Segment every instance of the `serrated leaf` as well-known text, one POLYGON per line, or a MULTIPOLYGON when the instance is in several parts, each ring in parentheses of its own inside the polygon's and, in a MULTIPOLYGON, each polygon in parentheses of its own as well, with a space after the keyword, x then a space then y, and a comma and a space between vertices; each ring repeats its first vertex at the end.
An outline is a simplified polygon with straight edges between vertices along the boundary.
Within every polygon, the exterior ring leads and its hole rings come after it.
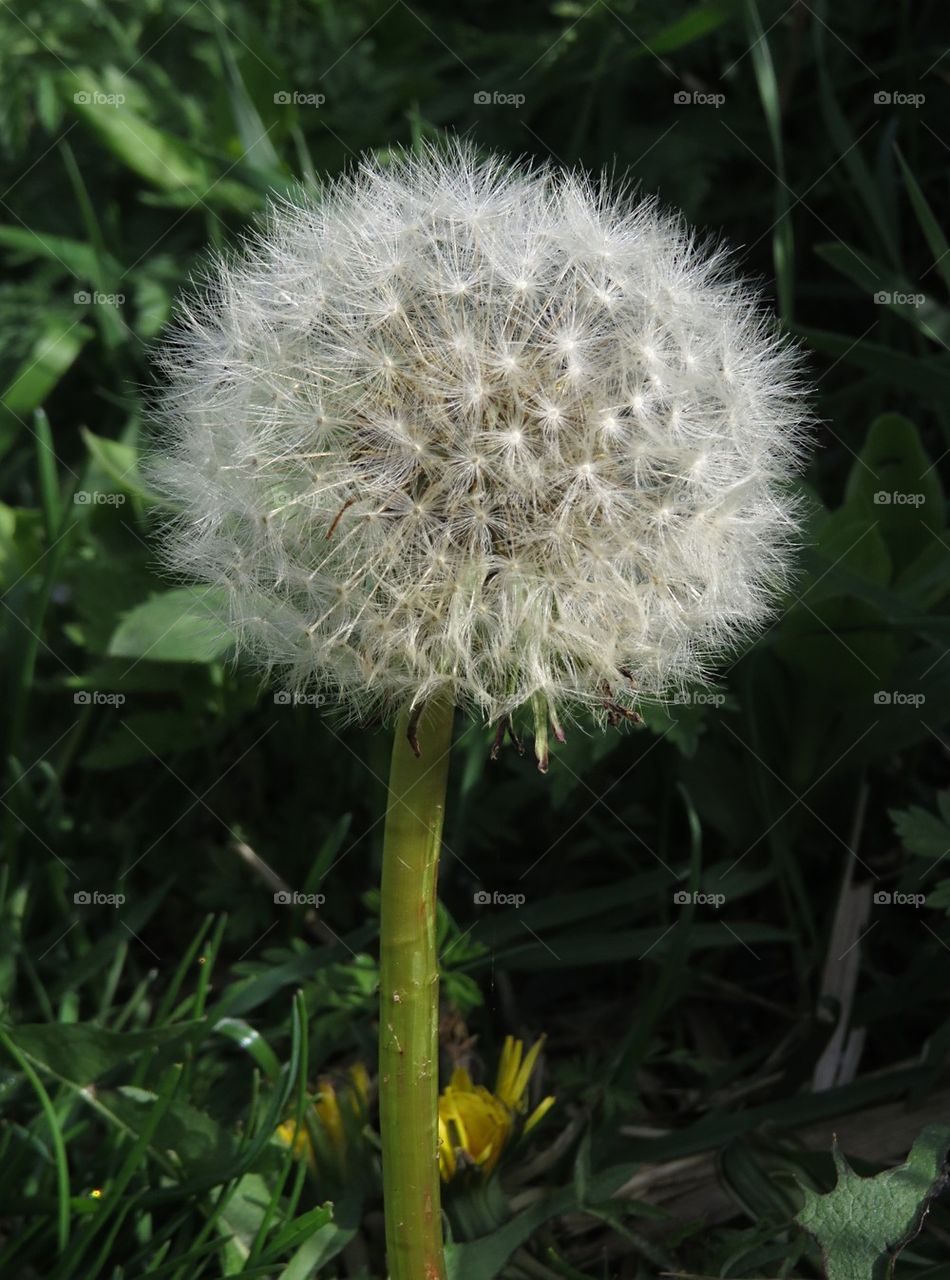
POLYGON ((6 1028, 7 1035, 30 1061, 46 1069, 58 1078, 80 1087, 86 1087, 117 1066, 130 1063, 137 1054, 166 1046, 177 1040, 183 1041, 205 1027, 201 1021, 131 1032, 117 1032, 86 1023, 23 1024, 6 1028))
POLYGON ((804 1187, 805 1203, 796 1220, 817 1239, 824 1257, 828 1280, 884 1280, 891 1268, 891 1259, 919 1230, 929 1201, 941 1190, 946 1181, 945 1164, 950 1144, 950 1126, 934 1125, 924 1129, 903 1165, 866 1179, 855 1173, 835 1143, 833 1154, 839 1178, 833 1191, 823 1194, 804 1187))
POLYGON ((892 810, 888 812, 894 824, 895 829, 906 849, 913 854, 933 860, 938 860, 950 852, 950 828, 937 816, 918 806, 912 806, 905 810, 892 810))

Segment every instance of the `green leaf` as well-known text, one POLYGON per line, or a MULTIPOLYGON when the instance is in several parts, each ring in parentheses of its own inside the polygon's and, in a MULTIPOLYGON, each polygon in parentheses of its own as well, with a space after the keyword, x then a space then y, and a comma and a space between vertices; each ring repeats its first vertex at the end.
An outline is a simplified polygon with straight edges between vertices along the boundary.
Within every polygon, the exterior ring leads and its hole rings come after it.
POLYGON ((804 1187, 805 1203, 796 1220, 816 1238, 823 1252, 828 1280, 884 1280, 891 1272, 891 1259, 920 1229, 928 1203, 946 1184, 944 1167, 950 1145, 950 1126, 935 1125, 926 1128, 914 1144, 905 1164, 869 1178, 858 1177, 835 1144, 833 1153, 839 1179, 833 1191, 823 1194, 804 1187))
MULTIPOLYGON (((172 1154, 180 1166, 190 1175, 213 1174, 230 1166, 236 1152, 235 1139, 206 1113, 185 1101, 176 1099, 163 1108, 161 1116, 152 1131, 151 1148, 172 1154)), ((158 1099, 153 1091, 136 1086, 122 1086, 115 1089, 97 1090, 98 1101, 129 1131, 138 1135, 150 1128, 152 1112, 158 1099)))
MULTIPOLYGON (((585 1188, 584 1200, 579 1200, 575 1186, 565 1187, 524 1211, 496 1231, 470 1242, 446 1245, 447 1280, 494 1280, 516 1249, 526 1242, 532 1234, 552 1218, 606 1201, 630 1178, 639 1166, 625 1165, 613 1167, 591 1177, 585 1188)), ((668 1215, 653 1207, 626 1200, 625 1207, 657 1220, 664 1220, 668 1215)))
MULTIPOLYGON (((19 260, 27 260, 39 258, 58 265, 77 279, 91 281, 95 280, 99 265, 96 249, 86 242, 67 237, 22 227, 0 225, 0 245, 12 251, 12 256, 19 260)), ((114 258, 110 257, 106 261, 109 269, 117 278, 121 273, 121 267, 114 258)))
POLYGON ((818 255, 871 296, 876 304, 883 306, 913 326, 927 337, 943 346, 950 340, 950 313, 901 272, 882 263, 860 255, 848 245, 838 242, 817 245, 815 250, 818 255))
POLYGON ((243 1019, 225 1017, 218 1020, 213 1027, 213 1031, 226 1037, 246 1051, 261 1068, 270 1080, 275 1080, 279 1074, 280 1064, 271 1047, 258 1031, 243 1019))
POLYGON ((183 735, 181 713, 174 711, 147 711, 122 714, 113 731, 106 734, 82 756, 82 768, 99 771, 119 768, 144 760, 154 760, 156 756, 177 755, 218 740, 225 733, 225 726, 220 720, 191 718, 187 733, 183 735))
POLYGON ((642 49, 634 49, 636 56, 643 56, 648 53, 658 54, 677 51, 717 30, 734 17, 739 7, 738 0, 710 0, 694 7, 650 37, 642 49))
POLYGON ((26 417, 42 404, 74 362, 85 344, 92 335, 92 330, 73 319, 53 314, 45 330, 16 372, 0 398, 0 456, 4 453, 17 435, 26 417))
POLYGON ((93 1083, 117 1066, 128 1065, 137 1054, 186 1040, 198 1030, 204 1031, 204 1022, 195 1021, 160 1028, 124 1033, 112 1031, 87 1023, 24 1024, 6 1027, 6 1033, 28 1060, 46 1069, 59 1079, 83 1088, 93 1083))
POLYGON ((860 509, 879 526, 896 566, 906 566, 933 542, 933 532, 942 530, 945 524, 944 499, 936 468, 923 449, 917 429, 913 422, 898 413, 887 413, 873 421, 860 455, 850 473, 846 488, 847 503, 860 509))
POLYGON ((895 147, 895 151, 916 216, 935 260, 935 266, 949 289, 950 287, 950 248, 940 225, 910 168, 899 149, 895 147))
POLYGON ((356 1234, 355 1228, 345 1228, 331 1222, 316 1230, 297 1250, 280 1271, 281 1280, 310 1280, 318 1274, 320 1268, 339 1254, 356 1234))
POLYGON ((81 433, 91 455, 110 479, 121 489, 135 495, 147 504, 164 504, 164 499, 148 489, 140 475, 138 452, 133 446, 120 441, 97 436, 84 427, 81 433))
POLYGON ((86 69, 64 76, 64 96, 107 149, 122 163, 163 194, 182 198, 189 208, 197 201, 209 200, 216 204, 224 203, 249 211, 258 206, 259 194, 233 180, 219 181, 216 167, 185 141, 155 127, 141 116, 126 102, 110 102, 101 82, 86 69))
POLYGON ((112 637, 108 651, 111 656, 154 661, 207 663, 223 656, 233 647, 234 638, 226 623, 227 593, 211 588, 181 587, 155 596, 125 615, 112 637))
POLYGON ((950 850, 950 826, 940 818, 919 806, 911 806, 905 810, 890 810, 889 815, 904 846, 911 853, 935 861, 942 859, 950 850))
POLYGON ((923 359, 901 353, 889 347, 850 337, 802 326, 794 326, 794 331, 815 349, 833 357, 835 361, 847 361, 854 364, 891 385, 907 390, 924 399, 934 398, 942 403, 950 399, 950 359, 944 355, 923 359))

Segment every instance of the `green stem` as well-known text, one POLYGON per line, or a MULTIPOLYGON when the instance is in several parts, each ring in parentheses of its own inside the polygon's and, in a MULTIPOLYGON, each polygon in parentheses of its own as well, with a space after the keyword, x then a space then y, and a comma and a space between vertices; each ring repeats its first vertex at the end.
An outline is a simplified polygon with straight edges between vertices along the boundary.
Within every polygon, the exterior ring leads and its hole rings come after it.
POLYGON ((438 969, 436 949, 436 908, 437 880, 454 710, 447 700, 435 700, 427 706, 417 733, 424 753, 417 759, 407 738, 409 713, 401 714, 395 730, 385 828, 381 899, 380 964, 380 1114, 387 1251, 390 1280, 444 1280, 438 1156, 438 969))

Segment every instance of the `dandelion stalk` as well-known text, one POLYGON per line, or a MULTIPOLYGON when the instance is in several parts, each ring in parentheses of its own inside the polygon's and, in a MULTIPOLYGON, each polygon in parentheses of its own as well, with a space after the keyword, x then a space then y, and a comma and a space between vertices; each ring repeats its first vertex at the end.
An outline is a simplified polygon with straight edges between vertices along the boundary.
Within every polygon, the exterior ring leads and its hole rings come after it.
POLYGON ((436 948, 436 904, 438 868, 454 708, 446 698, 430 703, 418 729, 425 753, 418 758, 409 742, 410 714, 401 714, 394 738, 385 829, 381 901, 380 964, 380 1072, 379 1091, 387 1249, 390 1280, 440 1280, 444 1277, 438 1153, 438 970, 436 948))

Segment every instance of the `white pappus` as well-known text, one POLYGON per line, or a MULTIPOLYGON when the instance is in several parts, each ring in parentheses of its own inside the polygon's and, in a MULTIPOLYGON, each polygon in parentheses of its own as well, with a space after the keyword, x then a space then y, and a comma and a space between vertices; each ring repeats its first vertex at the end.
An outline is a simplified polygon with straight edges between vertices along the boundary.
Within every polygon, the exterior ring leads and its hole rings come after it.
POLYGON ((149 463, 150 478, 175 507, 161 541, 165 562, 181 576, 223 589, 239 647, 298 687, 322 686, 359 720, 444 694, 470 713, 504 725, 514 710, 530 703, 539 726, 586 711, 613 720, 706 676, 711 658, 761 626, 785 580, 797 521, 788 481, 798 468, 810 421, 797 352, 763 309, 755 289, 733 277, 722 247, 700 243, 679 218, 628 192, 570 171, 479 155, 464 142, 380 162, 366 160, 351 174, 275 204, 263 229, 235 256, 215 262, 160 357, 167 382, 156 411, 162 430, 149 463))

